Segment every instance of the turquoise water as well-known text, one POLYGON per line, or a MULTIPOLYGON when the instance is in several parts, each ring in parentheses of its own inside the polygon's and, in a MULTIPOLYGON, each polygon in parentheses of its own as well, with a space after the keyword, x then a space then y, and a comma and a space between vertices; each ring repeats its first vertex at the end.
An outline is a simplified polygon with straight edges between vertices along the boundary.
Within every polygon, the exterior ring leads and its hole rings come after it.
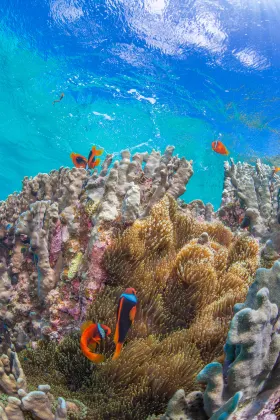
POLYGON ((219 207, 222 189, 224 157, 211 151, 211 142, 220 135, 234 159, 253 161, 258 157, 277 163, 279 152, 279 118, 277 109, 280 97, 278 85, 279 66, 278 53, 275 47, 278 37, 273 21, 278 15, 278 8, 263 2, 258 2, 260 9, 234 1, 216 2, 183 2, 155 1, 134 3, 122 2, 45 1, 39 2, 32 0, 28 9, 16 0, 1 4, 2 20, 0 26, 0 143, 1 165, 0 169, 1 199, 16 190, 20 191, 22 178, 72 164, 69 155, 72 151, 86 155, 93 144, 104 148, 107 153, 118 153, 126 147, 133 152, 156 149, 162 151, 169 143, 176 146, 175 152, 194 161, 194 175, 189 184, 184 198, 188 201, 198 198, 219 207), (61 92, 65 93, 64 100, 52 106, 52 101, 59 98, 61 92), (188 25, 182 26, 181 17, 188 18, 188 25))

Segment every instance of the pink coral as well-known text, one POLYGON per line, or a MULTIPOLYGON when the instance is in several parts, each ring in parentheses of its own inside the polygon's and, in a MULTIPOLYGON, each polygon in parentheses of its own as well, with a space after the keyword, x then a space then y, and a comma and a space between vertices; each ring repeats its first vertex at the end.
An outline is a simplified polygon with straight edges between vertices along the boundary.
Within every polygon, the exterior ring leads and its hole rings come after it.
POLYGON ((104 282, 106 277, 106 273, 104 269, 102 267, 102 259, 106 248, 106 244, 99 241, 97 241, 92 248, 89 265, 88 275, 89 283, 93 282, 96 286, 95 290, 96 288, 98 291, 104 282))
POLYGON ((239 228, 245 214, 245 210, 240 207, 239 202, 231 202, 233 203, 229 203, 221 208, 218 212, 220 220, 227 226, 231 228, 232 232, 239 228))

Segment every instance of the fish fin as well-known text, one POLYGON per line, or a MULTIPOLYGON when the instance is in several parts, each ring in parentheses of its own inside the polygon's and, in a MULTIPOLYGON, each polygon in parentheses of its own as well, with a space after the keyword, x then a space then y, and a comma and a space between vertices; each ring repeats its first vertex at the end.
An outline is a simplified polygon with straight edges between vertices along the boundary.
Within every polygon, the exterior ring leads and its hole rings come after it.
POLYGON ((97 344, 96 342, 93 342, 88 344, 88 348, 93 352, 96 350, 97 344))
POLYGON ((95 363, 102 363, 104 360, 104 356, 101 354, 94 353, 90 351, 90 349, 86 346, 81 346, 81 349, 84 355, 85 356, 90 360, 95 363))
POLYGON ((94 324, 93 321, 86 321, 80 326, 80 330, 82 334, 85 330, 87 328, 91 325, 94 324))
POLYGON ((136 306, 135 306, 130 310, 129 317, 130 319, 133 324, 135 318, 136 312, 136 306))
POLYGON ((103 150, 102 149, 98 150, 97 151, 96 146, 93 146, 89 154, 88 159, 89 168, 91 168, 91 169, 98 165, 100 163, 100 159, 96 159, 95 160, 96 156, 101 156, 103 152, 103 150), (98 161, 98 163, 96 164, 94 163, 98 161))
POLYGON ((91 167, 92 169, 99 165, 101 160, 102 159, 97 158, 93 163, 93 165, 91 167))
POLYGON ((124 298, 121 298, 118 305, 117 313, 116 330, 115 328, 114 341, 116 346, 119 340, 119 325, 121 313, 122 308, 123 304, 124 298))
POLYGON ((121 343, 117 343, 116 345, 116 349, 114 354, 112 360, 115 360, 119 358, 122 348, 123 345, 121 343))

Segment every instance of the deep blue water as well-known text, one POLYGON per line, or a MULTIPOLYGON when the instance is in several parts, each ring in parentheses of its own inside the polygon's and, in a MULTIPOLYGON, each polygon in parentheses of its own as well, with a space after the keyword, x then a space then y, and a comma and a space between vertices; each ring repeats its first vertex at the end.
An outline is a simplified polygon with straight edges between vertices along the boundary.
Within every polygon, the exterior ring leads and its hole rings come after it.
POLYGON ((0 171, 1 199, 21 187, 21 178, 64 166, 71 166, 69 155, 72 151, 86 154, 93 143, 104 148, 106 152, 118 152, 127 147, 131 148, 132 152, 156 149, 164 150, 165 146, 174 144, 178 154, 194 161, 195 173, 189 184, 184 199, 189 200, 200 198, 219 207, 223 180, 223 157, 211 151, 211 142, 219 136, 230 151, 233 159, 254 162, 258 157, 280 165, 279 135, 280 131, 279 91, 280 43, 280 2, 276 0, 147 0, 143 1, 125 0, 94 1, 90 0, 1 0, 0 9, 0 152, 1 162, 0 171), (59 98, 61 92, 65 93, 63 100, 53 106, 52 101, 59 98))

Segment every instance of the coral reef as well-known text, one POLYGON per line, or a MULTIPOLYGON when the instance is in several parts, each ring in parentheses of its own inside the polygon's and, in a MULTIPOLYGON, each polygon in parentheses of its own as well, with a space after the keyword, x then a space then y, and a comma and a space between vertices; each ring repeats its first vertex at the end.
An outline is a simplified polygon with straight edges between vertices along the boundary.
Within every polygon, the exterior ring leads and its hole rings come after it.
POLYGON ((105 161, 106 165, 99 174, 95 173, 91 176, 87 183, 86 189, 88 197, 92 202, 92 206, 96 205, 94 216, 94 223, 114 220, 118 217, 122 218, 123 222, 130 223, 134 221, 140 216, 144 216, 148 214, 151 207, 161 199, 167 192, 176 199, 186 191, 185 187, 193 173, 191 160, 189 163, 185 158, 172 157, 174 147, 169 145, 162 156, 160 152, 152 151, 150 155, 147 152, 142 154, 138 153, 131 157, 130 151, 126 150, 121 153, 122 158, 120 162, 116 161, 108 176, 107 173, 108 165, 112 159, 109 155, 105 161), (145 164, 144 169, 141 167, 145 164))
POLYGON ((162 413, 170 399, 167 410, 161 419, 226 419, 234 414, 237 418, 277 411, 277 382, 279 378, 278 356, 279 352, 278 321, 280 263, 273 264, 278 257, 278 202, 279 176, 271 174, 271 169, 258 161, 255 168, 246 164, 227 164, 222 208, 215 214, 212 206, 197 200, 187 204, 178 199, 184 192, 193 173, 191 161, 173 155, 173 149, 170 145, 162 155, 158 152, 131 155, 127 149, 121 153, 121 160, 113 163, 111 154, 106 157, 99 172, 64 168, 23 181, 23 190, 0 204, 0 331, 3 335, 1 348, 4 355, 0 359, 0 385, 3 395, 0 413, 3 418, 72 419, 124 419, 142 420, 152 413, 162 413), (96 366, 84 357, 79 346, 80 326, 86 320, 103 323, 114 329, 117 303, 120 295, 126 287, 136 288, 139 301, 135 323, 129 332, 120 358, 113 361, 114 345, 110 337, 100 347, 106 362, 96 366), (256 280, 252 282, 260 261, 259 244, 255 237, 261 241, 261 262, 272 270, 258 270, 256 280), (240 231, 240 225, 245 216, 249 221, 249 232, 240 231), (50 387, 41 383, 51 383, 53 396, 50 387))
POLYGON ((85 317, 87 309, 98 293, 104 287, 105 275, 101 262, 104 251, 110 242, 114 230, 131 223, 142 214, 147 213, 153 204, 162 198, 166 191, 176 197, 184 193, 186 184, 193 173, 192 163, 172 155, 174 148, 169 146, 163 155, 154 151, 150 154, 137 154, 131 157, 129 151, 123 151, 120 163, 116 161, 111 169, 112 155, 106 157, 99 174, 95 170, 92 175, 87 170, 62 168, 49 174, 40 174, 33 178, 23 180, 23 187, 20 193, 9 196, 6 201, 0 203, 0 239, 2 246, 0 250, 0 317, 10 335, 10 339, 19 350, 43 337, 48 337, 59 340, 71 330, 77 328, 85 317))
MULTIPOLYGON (((234 238, 231 232, 220 223, 200 223, 193 218, 189 212, 184 212, 177 207, 175 200, 167 196, 152 208, 150 216, 145 219, 137 221, 110 245, 105 252, 104 263, 108 276, 106 284, 113 286, 133 287, 137 290, 141 305, 140 309, 142 317, 141 327, 145 333, 165 332, 180 327, 191 327, 188 334, 192 342, 200 343, 204 360, 212 360, 215 355, 213 331, 217 333, 216 338, 224 340, 228 323, 232 315, 232 308, 235 303, 245 298, 252 277, 258 265, 258 245, 253 239, 246 236, 234 238), (207 338, 207 330, 201 331, 201 325, 205 325, 205 319, 211 333, 207 338), (209 348, 207 352, 203 351, 202 346, 209 348), (211 348, 214 354, 209 354, 211 348), (213 341, 210 346, 208 340, 213 341), (220 332, 225 328, 224 333, 220 332)), ((217 343, 217 353, 221 352, 221 343, 217 343)))
POLYGON ((36 366, 38 377, 46 364, 53 379, 58 371, 64 382, 61 395, 65 395, 66 387, 76 391, 81 401, 88 407, 89 417, 97 420, 106 418, 143 419, 153 412, 161 412, 169 399, 179 387, 191 392, 195 387, 195 378, 205 362, 210 362, 221 356, 228 325, 233 313, 233 304, 244 299, 259 262, 259 251, 257 241, 245 235, 235 236, 220 222, 198 222, 189 211, 180 208, 173 197, 166 195, 151 208, 149 216, 137 220, 125 229, 115 229, 106 248, 97 248, 97 241, 92 249, 98 270, 97 276, 103 278, 105 285, 92 302, 87 311, 87 319, 114 327, 118 299, 124 288, 128 286, 136 288, 139 302, 135 324, 128 334, 127 341, 119 360, 111 361, 115 345, 109 340, 104 343, 101 350, 105 357, 105 364, 90 367, 90 362, 84 358, 80 350, 77 337, 73 333, 58 344, 43 342, 33 349, 21 353, 28 359, 21 361, 30 381, 36 366))
MULTIPOLYGON (((0 374, 1 378, 0 383, 1 394, 0 415, 1 419, 6 420, 22 420, 29 418, 40 420, 67 420, 67 402, 61 397, 56 401, 50 392, 51 388, 49 385, 39 385, 38 390, 28 392, 26 380, 21 364, 18 357, 17 353, 9 350, 7 355, 3 354, 0 359, 0 374)), ((77 404, 75 404, 78 412, 81 412, 77 404)))
POLYGON ((240 226, 241 219, 245 217, 244 225, 248 225, 250 232, 257 238, 261 239, 262 242, 271 241, 269 245, 277 253, 277 257, 271 259, 270 267, 277 258, 279 258, 280 246, 280 177, 269 165, 265 165, 258 159, 255 166, 239 162, 236 165, 231 158, 230 163, 225 161, 225 169, 224 188, 222 198, 222 205, 219 211, 219 216, 224 222, 228 221, 232 227, 238 223, 240 226))
POLYGON ((189 210, 193 217, 198 220, 200 221, 204 221, 211 222, 216 220, 217 218, 214 212, 214 208, 212 204, 210 203, 205 204, 200 200, 197 199, 187 204, 181 200, 178 200, 179 206, 183 209, 189 210))
MULTIPOLYGON (((280 343, 279 326, 279 314, 280 296, 279 292, 280 270, 280 263, 278 260, 271 269, 257 269, 256 279, 250 287, 244 303, 235 305, 235 314, 231 322, 224 350, 225 354, 224 365, 214 361, 208 365, 199 373, 197 378, 198 382, 206 384, 206 388, 203 395, 203 408, 208 416, 213 420, 220 418, 249 419, 275 418, 273 413, 278 411, 280 375, 279 360, 280 343), (234 417, 229 416, 235 411, 234 417)), ((201 418, 199 413, 187 418, 195 420, 201 418)), ((176 394, 172 400, 176 402, 176 394)))

